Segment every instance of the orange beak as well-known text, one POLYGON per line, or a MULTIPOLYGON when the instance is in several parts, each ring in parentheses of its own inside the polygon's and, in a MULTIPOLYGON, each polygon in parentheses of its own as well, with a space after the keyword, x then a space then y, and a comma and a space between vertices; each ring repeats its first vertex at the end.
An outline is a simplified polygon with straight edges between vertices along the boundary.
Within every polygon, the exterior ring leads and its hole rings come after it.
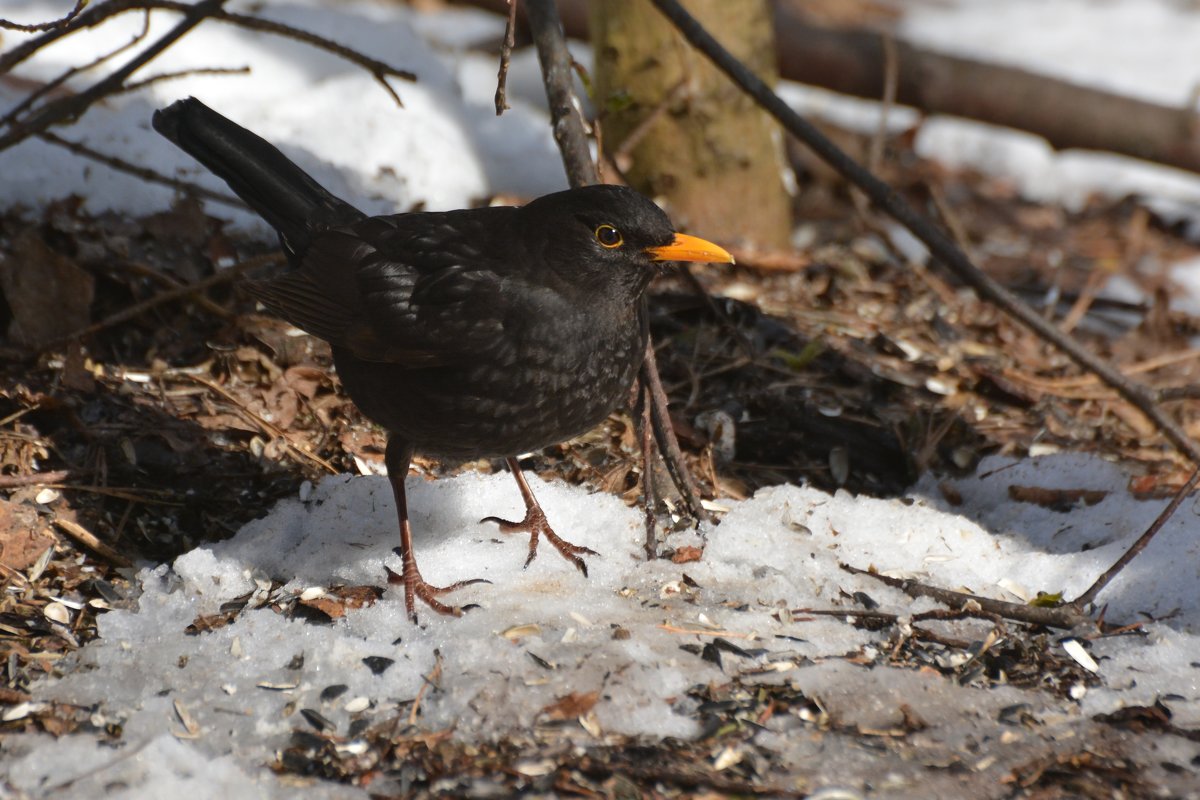
POLYGON ((672 242, 663 246, 647 248, 645 250, 654 262, 669 261, 735 263, 734 257, 724 249, 710 242, 700 238, 680 233, 676 233, 672 242))

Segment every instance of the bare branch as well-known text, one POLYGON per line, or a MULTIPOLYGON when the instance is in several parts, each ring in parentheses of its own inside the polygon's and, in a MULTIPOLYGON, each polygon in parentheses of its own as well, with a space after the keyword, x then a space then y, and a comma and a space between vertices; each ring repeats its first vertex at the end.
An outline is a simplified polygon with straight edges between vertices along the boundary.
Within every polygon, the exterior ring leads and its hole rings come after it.
POLYGON ((0 28, 17 31, 28 32, 43 31, 64 26, 80 14, 87 4, 89 0, 76 0, 76 5, 68 14, 61 18, 44 23, 22 24, 0 18, 0 28))
POLYGON ((81 143, 65 139, 49 131, 43 131, 37 136, 50 143, 68 150, 76 154, 147 181, 161 184, 204 199, 243 209, 248 207, 240 199, 193 184, 166 176, 148 168, 135 165, 113 156, 99 152, 81 143))
POLYGON ((190 7, 180 23, 126 64, 80 93, 47 103, 35 109, 26 117, 10 126, 8 131, 0 136, 0 152, 58 123, 79 117, 95 102, 119 89, 130 75, 157 56, 203 20, 218 10, 225 0, 205 0, 190 7))
POLYGON ((1098 594, 1141 552, 1175 512, 1185 499, 1200 483, 1200 469, 1197 469, 1175 495, 1170 502, 1137 541, 1081 595, 1070 603, 1073 607, 1082 608, 1093 602, 1098 594))
POLYGON ((497 116, 502 115, 503 111, 509 108, 506 99, 506 82, 513 48, 515 44, 515 32, 518 0, 508 0, 508 13, 504 38, 501 48, 500 61, 495 99, 495 107, 497 116))

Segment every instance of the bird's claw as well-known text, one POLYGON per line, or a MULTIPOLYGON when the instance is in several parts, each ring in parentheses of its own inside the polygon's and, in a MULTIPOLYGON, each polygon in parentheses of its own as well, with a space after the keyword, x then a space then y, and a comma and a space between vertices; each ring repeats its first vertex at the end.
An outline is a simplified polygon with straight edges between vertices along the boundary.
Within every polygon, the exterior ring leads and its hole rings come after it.
POLYGON ((529 507, 523 521, 512 521, 493 516, 485 517, 481 522, 496 522, 501 532, 506 534, 522 532, 530 533, 530 544, 524 568, 536 558, 540 537, 544 536, 549 543, 566 559, 570 562, 587 578, 588 572, 586 563, 581 556, 586 555, 600 556, 599 553, 587 547, 576 545, 561 538, 553 530, 540 506, 529 507))
MULTIPOLYGON (((460 581, 442 587, 431 585, 425 581, 413 561, 404 565, 403 573, 398 573, 385 566, 389 585, 404 585, 406 611, 411 622, 418 623, 415 607, 415 600, 419 599, 437 613, 460 618, 464 612, 480 607, 476 604, 469 604, 459 607, 443 603, 435 598, 474 584, 492 582, 486 579, 472 579, 460 581)), ((399 547, 394 550, 400 556, 399 547)))

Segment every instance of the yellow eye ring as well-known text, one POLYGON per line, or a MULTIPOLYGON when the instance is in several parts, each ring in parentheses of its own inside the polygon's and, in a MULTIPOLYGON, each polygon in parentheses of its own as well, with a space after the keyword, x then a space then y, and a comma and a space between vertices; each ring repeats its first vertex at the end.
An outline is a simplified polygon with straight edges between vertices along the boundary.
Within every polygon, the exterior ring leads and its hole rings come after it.
POLYGON ((595 239, 605 248, 612 249, 623 245, 623 238, 620 232, 613 225, 607 224, 601 224, 595 230, 595 239))

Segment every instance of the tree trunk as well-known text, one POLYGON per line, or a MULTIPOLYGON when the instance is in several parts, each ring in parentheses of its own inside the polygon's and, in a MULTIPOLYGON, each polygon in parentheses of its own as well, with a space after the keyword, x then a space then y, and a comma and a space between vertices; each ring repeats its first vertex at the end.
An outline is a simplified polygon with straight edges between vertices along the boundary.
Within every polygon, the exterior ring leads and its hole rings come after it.
MULTIPOLYGON (((678 225, 726 243, 774 248, 788 244, 791 227, 790 199, 784 186, 784 160, 779 130, 771 118, 705 59, 697 54, 646 0, 592 0, 590 20, 595 61, 596 99, 606 153, 621 164, 632 186, 665 202, 678 225)), ((768 0, 690 0, 684 4, 730 50, 770 83, 776 78, 771 9, 768 0)))

